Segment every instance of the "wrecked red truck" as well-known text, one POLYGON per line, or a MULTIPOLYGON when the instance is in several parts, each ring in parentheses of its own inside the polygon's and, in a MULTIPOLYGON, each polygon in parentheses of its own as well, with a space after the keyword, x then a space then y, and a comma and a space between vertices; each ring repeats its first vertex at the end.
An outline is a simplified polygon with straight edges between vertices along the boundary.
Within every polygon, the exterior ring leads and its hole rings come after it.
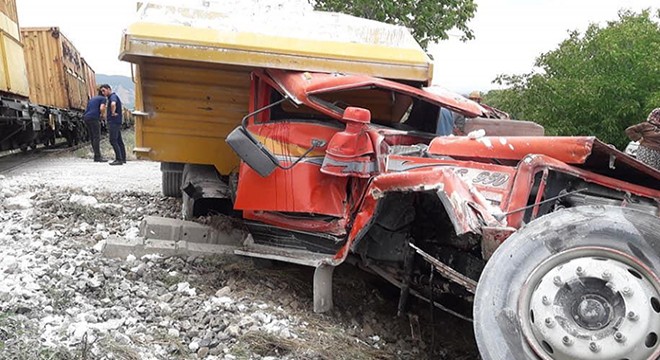
POLYGON ((593 137, 546 137, 537 124, 508 119, 506 114, 432 85, 433 62, 405 28, 339 14, 293 9, 285 12, 261 9, 259 4, 202 2, 193 8, 140 3, 137 20, 123 33, 120 59, 131 62, 136 83, 136 156, 161 162, 164 195, 183 197, 184 218, 206 215, 209 211, 240 216, 251 233, 235 254, 314 266, 314 310, 323 312, 331 308, 333 268, 346 261, 376 274, 400 288, 399 309, 402 313, 413 295, 464 319, 472 320, 479 349, 484 359, 656 359, 660 353, 660 253, 660 173, 593 137), (441 107, 456 114, 458 136, 435 135, 441 107))
MULTIPOLYGON (((481 105, 449 94, 434 93, 395 82, 365 76, 267 70, 253 72, 249 113, 226 140, 242 161, 235 182, 234 209, 240 210, 251 235, 240 254, 315 266, 314 293, 315 310, 322 311, 332 306, 331 278, 334 267, 347 260, 386 279, 401 289, 400 311, 412 294, 463 317, 473 317, 478 345, 484 359, 655 359, 660 352, 656 337, 660 328, 660 282, 658 278, 660 241, 660 173, 593 137, 495 136, 434 136, 440 106, 470 118, 489 116, 481 105)), ((508 120, 490 120, 495 125, 508 120)))

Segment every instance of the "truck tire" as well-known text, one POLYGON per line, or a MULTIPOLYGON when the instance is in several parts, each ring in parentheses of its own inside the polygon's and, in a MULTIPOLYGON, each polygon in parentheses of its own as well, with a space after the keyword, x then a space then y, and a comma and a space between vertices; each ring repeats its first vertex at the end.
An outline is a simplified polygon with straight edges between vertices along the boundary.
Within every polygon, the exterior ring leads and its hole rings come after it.
POLYGON ((660 218, 641 211, 611 206, 582 206, 558 211, 533 221, 508 238, 490 258, 479 280, 474 302, 474 320, 475 336, 483 360, 572 359, 656 359, 660 354, 659 340, 660 326, 660 218))
POLYGON ((182 172, 168 171, 162 171, 162 192, 164 196, 169 197, 181 197, 182 193, 180 188, 182 181, 182 172))

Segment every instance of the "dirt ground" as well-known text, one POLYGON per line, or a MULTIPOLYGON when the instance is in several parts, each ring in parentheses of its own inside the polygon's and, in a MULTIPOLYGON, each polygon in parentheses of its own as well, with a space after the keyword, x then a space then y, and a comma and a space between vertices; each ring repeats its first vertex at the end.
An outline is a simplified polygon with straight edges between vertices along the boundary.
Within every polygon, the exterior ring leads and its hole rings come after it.
POLYGON ((425 359, 478 359, 471 324, 437 310, 432 315, 427 304, 412 301, 409 313, 401 317, 396 316, 398 290, 376 277, 348 265, 339 266, 334 277, 334 309, 324 315, 312 312, 312 285, 313 269, 284 263, 255 261, 241 257, 169 258, 154 256, 116 260, 104 258, 97 248, 109 235, 135 237, 141 218, 147 215, 180 217, 180 200, 161 197, 159 163, 132 160, 122 166, 93 163, 84 149, 77 153, 44 159, 0 177, 0 254, 0 271, 4 276, 0 282, 0 359, 425 359))

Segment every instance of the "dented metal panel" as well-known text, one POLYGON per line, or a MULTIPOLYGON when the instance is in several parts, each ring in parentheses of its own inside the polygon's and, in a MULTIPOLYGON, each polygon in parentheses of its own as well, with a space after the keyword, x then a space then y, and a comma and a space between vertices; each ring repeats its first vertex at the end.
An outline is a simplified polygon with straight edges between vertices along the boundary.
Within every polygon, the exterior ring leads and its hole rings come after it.
POLYGON ((485 116, 487 111, 477 103, 452 92, 447 91, 434 93, 397 82, 361 75, 331 74, 288 71, 269 69, 267 73, 282 89, 291 94, 299 101, 310 107, 341 121, 343 113, 324 104, 312 100, 309 96, 327 93, 344 92, 355 89, 380 89, 421 99, 430 103, 448 108, 470 117, 485 116))
MULTIPOLYGON (((245 164, 241 165, 239 175, 241 180, 238 185, 235 205, 235 209, 291 212, 330 215, 341 218, 347 214, 346 199, 347 179, 323 174, 320 170, 327 144, 315 149, 300 163, 288 170, 277 169, 267 177, 262 177, 245 164)), ((313 140, 321 140, 326 144, 341 129, 334 126, 318 123, 308 123, 300 121, 279 121, 272 123, 254 124, 247 127, 285 166, 290 164, 305 153, 313 140)))
POLYGON ((591 137, 473 137, 467 137, 437 137, 429 144, 429 152, 433 154, 451 156, 473 158, 487 158, 496 159, 519 160, 530 154, 542 154, 570 164, 583 164, 591 152, 595 138, 591 137))
POLYGON ((1 0, 0 6, 0 92, 12 94, 25 99, 29 94, 28 76, 19 29, 17 22, 15 2, 7 0, 1 0))

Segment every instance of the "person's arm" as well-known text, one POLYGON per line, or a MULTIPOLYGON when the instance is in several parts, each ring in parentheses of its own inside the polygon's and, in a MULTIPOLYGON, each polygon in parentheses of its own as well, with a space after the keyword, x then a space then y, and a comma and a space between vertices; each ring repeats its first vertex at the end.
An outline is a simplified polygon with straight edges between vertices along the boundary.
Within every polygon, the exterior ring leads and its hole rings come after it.
POLYGON ((110 105, 111 110, 111 114, 112 116, 116 116, 117 115, 116 112, 116 102, 114 101, 112 101, 110 105))
POLYGON ((104 116, 104 114, 106 109, 106 105, 104 102, 100 104, 100 112, 102 119, 104 116))
POLYGON ((648 124, 644 122, 639 124, 633 125, 629 127, 625 130, 625 133, 631 140, 635 141, 639 141, 642 137, 642 136, 644 129, 648 124))

